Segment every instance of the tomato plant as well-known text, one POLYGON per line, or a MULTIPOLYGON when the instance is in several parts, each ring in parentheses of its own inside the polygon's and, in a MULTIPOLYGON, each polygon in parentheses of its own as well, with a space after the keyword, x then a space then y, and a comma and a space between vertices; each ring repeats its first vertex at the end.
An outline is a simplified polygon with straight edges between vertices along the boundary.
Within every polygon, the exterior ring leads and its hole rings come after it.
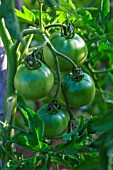
MULTIPOLYGON (((50 36, 50 40, 55 49, 61 53, 64 54, 74 61, 77 66, 80 66, 85 60, 87 58, 88 52, 87 46, 85 42, 78 34, 74 34, 72 37, 67 35, 68 36, 65 36, 60 33, 54 33, 50 36)), ((56 69, 55 63, 54 62, 54 58, 52 53, 50 49, 46 46, 45 46, 43 50, 44 59, 45 61, 51 68, 56 69)), ((60 56, 58 56, 59 64, 61 72, 62 71, 67 71, 72 67, 70 63, 60 56)))
MULTIPOLYGON (((32 169, 47 170, 51 169, 58 170, 62 169, 83 170, 112 170, 113 160, 112 162, 113 148, 113 122, 112 124, 113 116, 112 112, 113 108, 113 47, 112 39, 113 35, 112 31, 113 19, 112 14, 113 12, 112 1, 107 0, 93 1, 86 0, 77 2, 76 0, 31 0, 32 6, 28 6, 27 1, 23 1, 24 6, 21 6, 21 11, 14 8, 14 0, 2 0, 0 4, 0 36, 3 42, 8 62, 6 96, 4 106, 4 115, 0 122, 2 129, 0 133, 0 158, 2 162, 2 169, 12 170, 10 169, 21 170, 32 169), (33 101, 37 108, 32 107, 28 100, 33 101)), ((5 73, 0 68, 0 75, 5 73)), ((1 54, 1 62, 4 56, 1 54)))
POLYGON ((37 113, 39 117, 39 118, 43 120, 45 126, 44 127, 44 137, 54 138, 63 134, 66 130, 68 126, 69 120, 69 115, 66 110, 64 110, 59 102, 55 101, 54 101, 49 104, 47 104, 43 106, 39 109, 37 113))

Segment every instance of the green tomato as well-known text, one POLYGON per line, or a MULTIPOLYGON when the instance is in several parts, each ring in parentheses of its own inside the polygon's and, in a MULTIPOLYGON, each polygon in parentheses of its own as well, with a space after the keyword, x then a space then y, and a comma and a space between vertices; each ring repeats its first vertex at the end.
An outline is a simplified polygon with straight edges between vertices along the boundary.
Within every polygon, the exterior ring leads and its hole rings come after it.
POLYGON ((79 81, 78 82, 75 78, 74 80, 70 75, 65 75, 62 80, 63 89, 68 103, 72 108, 78 108, 86 105, 90 103, 94 97, 95 93, 95 85, 93 80, 88 74, 84 73, 83 74, 83 78, 79 81))
MULTIPOLYGON (((54 138, 63 134, 66 130, 68 126, 69 119, 69 115, 66 110, 63 109, 61 105, 60 105, 61 107, 56 109, 55 111, 53 107, 53 109, 48 107, 48 104, 43 105, 40 109, 39 109, 37 113, 39 116, 39 118, 43 120, 44 124, 44 137, 53 138, 54 138)), ((56 107, 56 104, 53 105, 56 107)))
POLYGON ((47 95, 50 91, 54 83, 54 77, 52 73, 48 67, 45 64, 41 63, 41 66, 37 69, 31 70, 28 68, 23 64, 20 66, 19 67, 15 76, 14 80, 14 84, 15 88, 19 94, 23 96, 27 99, 33 100, 37 100, 42 98, 47 95))
MULTIPOLYGON (((77 34, 75 34, 73 38, 69 39, 65 38, 66 37, 61 36, 61 33, 54 33, 50 38, 50 40, 55 49, 59 52, 66 55, 68 57, 73 60, 76 65, 79 66, 84 62, 87 57, 88 51, 85 41, 77 34)), ((44 59, 45 61, 51 68, 56 69, 54 61, 54 58, 51 51, 50 50, 46 45, 43 50, 44 59)), ((61 72, 62 71, 68 71, 72 66, 68 61, 60 56, 58 56, 59 64, 61 72)))

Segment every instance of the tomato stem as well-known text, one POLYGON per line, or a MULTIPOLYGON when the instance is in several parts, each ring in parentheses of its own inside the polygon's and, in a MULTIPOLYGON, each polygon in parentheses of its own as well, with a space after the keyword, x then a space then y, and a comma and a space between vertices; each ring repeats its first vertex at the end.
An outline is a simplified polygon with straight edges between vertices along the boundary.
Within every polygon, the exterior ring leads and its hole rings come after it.
POLYGON ((54 95, 54 100, 56 100, 58 96, 58 94, 60 90, 61 82, 60 71, 58 59, 56 55, 57 54, 52 51, 52 53, 54 57, 54 61, 56 66, 57 72, 58 81, 58 85, 55 96, 54 95))
MULTIPOLYGON (((4 111, 4 121, 6 124, 6 125, 3 129, 3 133, 4 137, 3 140, 3 144, 4 148, 8 149, 6 148, 7 138, 10 133, 10 136, 8 137, 11 137, 13 133, 12 132, 12 128, 9 132, 9 130, 7 130, 7 126, 12 122, 10 122, 12 115, 12 111, 13 113, 16 104, 14 102, 13 104, 15 93, 14 82, 14 78, 16 70, 16 46, 14 46, 14 45, 10 36, 10 35, 5 26, 4 19, 2 19, 4 18, 0 19, 0 35, 2 39, 6 53, 7 57, 8 65, 7 85, 6 90, 6 95, 4 111), (11 100, 8 106, 8 102, 9 98, 12 98, 12 102, 11 100)), ((5 155, 2 162, 4 166, 7 162, 8 157, 9 156, 5 155)), ((9 152, 10 151, 12 150, 11 145, 8 147, 9 152)))
POLYGON ((43 2, 41 2, 38 0, 39 8, 39 26, 40 32, 42 32, 43 34, 44 30, 42 18, 42 12, 43 2))
POLYGON ((74 120, 73 114, 72 113, 71 108, 70 108, 68 103, 67 100, 63 87, 62 83, 61 86, 61 87, 63 95, 67 108, 68 112, 70 116, 69 130, 70 133, 71 129, 71 125, 70 127, 71 121, 72 120, 74 120))
POLYGON ((47 29, 54 27, 60 26, 61 28, 61 26, 66 28, 66 25, 65 24, 57 23, 55 24, 50 24, 45 26, 44 28, 47 29))
POLYGON ((24 38, 24 40, 26 44, 20 44, 18 51, 19 51, 20 55, 18 59, 18 63, 19 61, 18 66, 20 64, 24 56, 24 55, 28 53, 28 49, 30 44, 32 40, 34 35, 32 34, 30 35, 28 35, 28 36, 24 38))

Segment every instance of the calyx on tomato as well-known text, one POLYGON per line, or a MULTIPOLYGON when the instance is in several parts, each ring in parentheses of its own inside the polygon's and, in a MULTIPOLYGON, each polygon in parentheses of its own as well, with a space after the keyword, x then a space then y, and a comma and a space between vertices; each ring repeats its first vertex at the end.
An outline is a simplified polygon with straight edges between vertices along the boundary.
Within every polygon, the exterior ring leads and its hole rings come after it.
POLYGON ((88 104, 93 100, 95 93, 95 84, 93 80, 88 74, 81 71, 81 69, 78 69, 76 73, 72 73, 68 74, 63 77, 62 82, 63 90, 65 94, 65 96, 70 107, 71 106, 73 108, 78 108, 84 106, 88 104))
POLYGON ((24 62, 27 68, 31 70, 35 69, 39 69, 37 68, 41 67, 41 61, 38 59, 36 57, 33 52, 31 55, 27 56, 24 58, 24 62))
POLYGON ((62 105, 57 101, 52 101, 51 103, 44 105, 37 111, 37 113, 39 116, 39 118, 43 120, 44 124, 44 137, 53 138, 57 137, 63 134, 66 130, 67 129, 69 120, 70 120, 69 115, 66 110, 65 111, 63 107, 62 109, 62 105))
POLYGON ((61 36, 66 38, 67 39, 72 39, 73 38, 75 33, 74 29, 73 24, 69 22, 68 26, 64 27, 62 23, 61 30, 61 36))
POLYGON ((14 84, 15 88, 19 94, 23 96, 27 99, 32 100, 37 100, 42 98, 47 95, 50 91, 54 83, 54 78, 53 74, 49 68, 44 64, 41 61, 37 60, 36 59, 36 64, 34 59, 32 59, 32 56, 29 57, 25 59, 26 64, 24 64, 20 65, 16 73, 14 80, 14 84))
MULTIPOLYGON (((56 50, 61 53, 65 55, 69 58, 78 66, 79 66, 84 62, 87 57, 88 51, 87 46, 84 40, 77 34, 73 34, 73 29, 71 28, 69 30, 71 31, 66 34, 66 31, 57 32, 53 33, 50 37, 50 41, 56 50)), ((48 46, 45 46, 43 50, 43 54, 45 62, 51 67, 51 68, 56 69, 55 63, 54 61, 54 57, 51 51, 48 46)), ((60 71, 68 71, 72 66, 69 61, 68 61, 62 57, 61 56, 57 56, 58 58, 60 69, 60 71)), ((70 25, 69 28, 71 27, 70 25)))

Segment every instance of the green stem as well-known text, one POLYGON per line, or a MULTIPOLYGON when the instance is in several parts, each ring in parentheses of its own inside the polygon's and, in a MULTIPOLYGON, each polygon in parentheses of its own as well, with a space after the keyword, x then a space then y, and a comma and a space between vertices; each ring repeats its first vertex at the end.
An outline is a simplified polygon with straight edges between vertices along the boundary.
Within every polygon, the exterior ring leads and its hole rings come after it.
POLYGON ((33 34, 29 34, 31 35, 26 36, 23 41, 25 41, 25 44, 20 44, 18 49, 19 55, 17 63, 17 67, 18 66, 23 62, 24 56, 24 55, 28 55, 29 46, 32 40, 34 35, 33 34))
POLYGON ((56 170, 59 170, 59 166, 57 162, 56 165, 56 170))
POLYGON ((63 95, 66 105, 68 112, 70 116, 69 129, 69 133, 71 130, 71 120, 74 120, 74 118, 70 107, 69 106, 65 93, 63 87, 62 83, 61 86, 61 87, 63 95))
POLYGON ((1 121, 0 120, 0 123, 4 128, 5 124, 5 123, 1 121))
POLYGON ((7 97, 11 96, 14 91, 14 86, 12 86, 13 74, 12 76, 13 72, 12 68, 13 62, 13 58, 11 53, 11 49, 12 41, 10 36, 5 26, 4 20, 2 19, 0 19, 0 35, 2 39, 6 53, 8 62, 8 75, 7 84, 6 97, 7 97))
POLYGON ((56 55, 57 54, 53 52, 55 51, 52 51, 54 58, 54 60, 56 67, 58 79, 58 85, 55 96, 54 95, 54 100, 57 100, 58 94, 60 90, 61 82, 60 71, 58 59, 56 55))
POLYGON ((97 54, 93 56, 87 59, 86 59, 85 63, 87 63, 91 61, 98 56, 97 55, 97 54))
POLYGON ((61 26, 66 27, 66 25, 62 25, 61 23, 57 23, 55 24, 50 24, 45 26, 44 28, 47 29, 54 27, 60 26, 61 28, 61 26))
POLYGON ((44 32, 44 29, 42 21, 42 9, 43 3, 38 0, 39 8, 39 26, 40 32, 44 33, 42 32, 44 32))
POLYGON ((95 74, 101 74, 106 73, 112 71, 113 71, 113 68, 108 68, 110 69, 102 70, 93 70, 91 71, 95 74))
MULTIPOLYGON (((7 127, 10 122, 12 114, 12 111, 14 111, 15 105, 15 103, 13 99, 16 98, 13 96, 15 96, 14 79, 15 74, 16 70, 16 48, 14 48, 13 43, 11 39, 10 35, 5 26, 4 19, 2 19, 4 18, 0 19, 0 35, 2 39, 6 53, 7 57, 8 67, 7 79, 6 96, 5 104, 4 115, 4 122, 6 125, 7 126, 3 128, 3 137, 4 135, 3 142, 3 146, 7 148, 6 146, 8 135, 10 139, 12 132, 12 130, 10 131, 7 130, 7 127), (11 101, 9 100, 12 99, 11 101), (9 135, 10 133, 10 137, 9 135)), ((3 165, 5 165, 6 164, 8 159, 7 155, 5 155, 3 159, 3 165)), ((11 147, 12 146, 8 147, 8 150, 11 151, 11 147)))
POLYGON ((42 33, 41 33, 39 28, 37 28, 37 29, 33 27, 33 29, 26 29, 22 31, 22 35, 23 37, 28 35, 31 34, 39 34, 41 36, 42 33))
POLYGON ((26 39, 24 40, 27 40, 25 45, 22 46, 24 46, 20 52, 21 54, 21 58, 23 58, 23 57, 28 51, 29 46, 32 40, 34 35, 32 34, 26 39))

